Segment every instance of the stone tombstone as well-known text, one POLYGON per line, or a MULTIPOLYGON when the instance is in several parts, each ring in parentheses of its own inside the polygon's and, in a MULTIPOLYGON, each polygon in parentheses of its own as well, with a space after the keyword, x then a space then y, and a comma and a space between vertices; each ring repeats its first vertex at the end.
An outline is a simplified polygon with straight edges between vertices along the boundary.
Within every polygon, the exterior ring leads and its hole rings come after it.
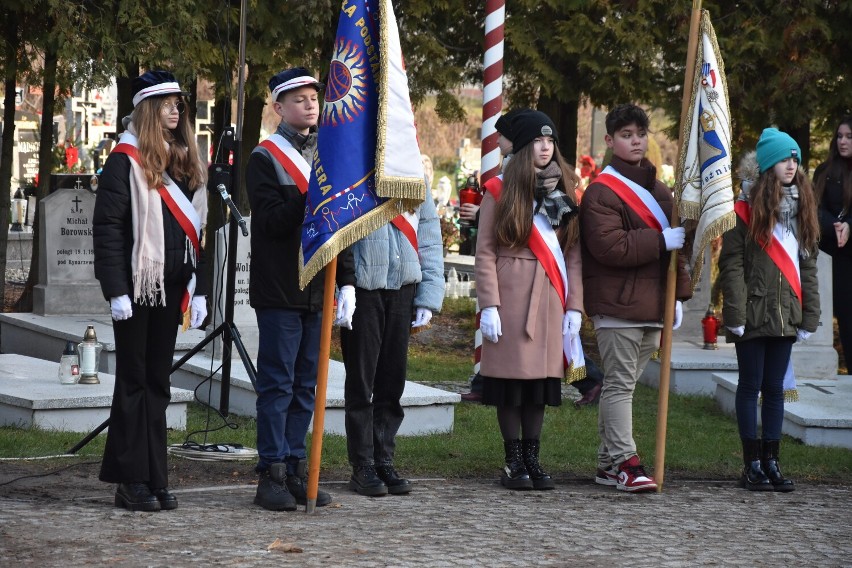
POLYGON ((92 220, 96 194, 79 184, 77 188, 58 190, 42 200, 38 208, 40 228, 39 235, 39 282, 34 289, 33 312, 40 315, 109 314, 109 305, 103 297, 99 284, 94 275, 94 256, 92 232, 92 220))
POLYGON ((820 322, 816 332, 805 342, 798 342, 794 344, 792 354, 794 373, 798 382, 808 379, 814 379, 837 378, 838 354, 834 347, 832 271, 832 259, 830 255, 820 252, 817 261, 817 269, 821 309, 820 322))
MULTIPOLYGON (((251 258, 250 237, 245 237, 238 231, 235 280, 234 311, 233 322, 250 357, 256 361, 258 344, 258 328, 254 310, 249 304, 249 277, 251 258)), ((210 333, 224 321, 227 283, 227 268, 226 261, 228 249, 229 226, 227 224, 215 232, 215 239, 208 239, 208 247, 211 240, 215 243, 215 252, 207 251, 207 258, 215 258, 214 274, 211 289, 214 310, 206 332, 210 333)), ((215 358, 220 358, 222 354, 221 336, 208 345, 207 352, 212 348, 215 358)), ((232 347, 231 357, 239 360, 239 353, 236 347, 232 347)), ((245 217, 247 227, 251 235, 251 217, 245 217)))

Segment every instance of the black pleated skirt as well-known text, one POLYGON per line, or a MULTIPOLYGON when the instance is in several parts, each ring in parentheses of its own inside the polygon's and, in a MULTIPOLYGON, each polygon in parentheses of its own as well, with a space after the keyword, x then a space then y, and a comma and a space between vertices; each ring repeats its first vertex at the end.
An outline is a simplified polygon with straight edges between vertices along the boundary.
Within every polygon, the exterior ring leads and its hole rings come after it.
POLYGON ((537 405, 560 406, 562 402, 562 395, 561 380, 557 378, 529 379, 510 379, 494 378, 483 376, 483 404, 493 406, 510 406, 537 405))

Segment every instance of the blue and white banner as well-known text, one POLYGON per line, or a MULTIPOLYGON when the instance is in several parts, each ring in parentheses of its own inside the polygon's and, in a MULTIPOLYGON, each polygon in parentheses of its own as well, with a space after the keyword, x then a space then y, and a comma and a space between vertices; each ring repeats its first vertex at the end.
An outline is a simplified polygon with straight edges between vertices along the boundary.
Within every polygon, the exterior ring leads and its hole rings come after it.
POLYGON ((320 119, 317 150, 311 163, 312 171, 308 188, 300 258, 300 286, 304 286, 343 249, 405 212, 411 210, 426 198, 426 190, 409 91, 400 45, 396 20, 389 0, 343 0, 334 49, 324 96, 324 106, 320 119))

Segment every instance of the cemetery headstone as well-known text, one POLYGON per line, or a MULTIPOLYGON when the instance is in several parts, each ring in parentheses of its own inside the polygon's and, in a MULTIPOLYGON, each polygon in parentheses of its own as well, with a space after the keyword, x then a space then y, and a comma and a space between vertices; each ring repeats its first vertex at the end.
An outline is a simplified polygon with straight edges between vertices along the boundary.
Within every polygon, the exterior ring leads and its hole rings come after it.
POLYGON ((92 220, 95 201, 95 194, 78 182, 77 187, 69 189, 59 189, 41 201, 38 208, 40 228, 39 233, 39 283, 34 287, 33 312, 40 315, 109 314, 109 305, 104 299, 94 273, 94 256, 92 234, 92 220))

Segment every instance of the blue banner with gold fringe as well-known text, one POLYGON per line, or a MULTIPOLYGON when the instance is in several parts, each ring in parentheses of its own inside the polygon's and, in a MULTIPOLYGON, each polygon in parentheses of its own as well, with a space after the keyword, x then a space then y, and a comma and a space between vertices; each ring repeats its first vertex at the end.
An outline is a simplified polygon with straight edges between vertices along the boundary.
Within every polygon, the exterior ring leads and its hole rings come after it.
POLYGON ((303 288, 324 266, 342 250, 424 199, 425 186, 396 23, 390 2, 386 0, 343 0, 337 33, 325 91, 317 143, 307 195, 300 259, 300 284, 303 288))

